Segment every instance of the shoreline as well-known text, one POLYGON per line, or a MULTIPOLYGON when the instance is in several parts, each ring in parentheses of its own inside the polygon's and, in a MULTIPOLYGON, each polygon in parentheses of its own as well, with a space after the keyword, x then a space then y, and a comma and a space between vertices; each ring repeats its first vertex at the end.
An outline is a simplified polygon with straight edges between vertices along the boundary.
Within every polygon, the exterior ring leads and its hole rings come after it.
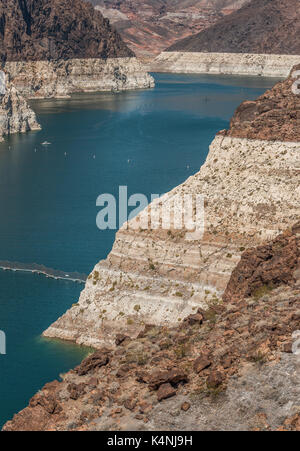
POLYGON ((293 66, 299 62, 300 56, 296 55, 255 54, 239 53, 213 53, 191 52, 163 52, 145 66, 145 70, 158 73, 199 74, 232 75, 258 76, 280 78, 286 78, 289 74, 293 66))

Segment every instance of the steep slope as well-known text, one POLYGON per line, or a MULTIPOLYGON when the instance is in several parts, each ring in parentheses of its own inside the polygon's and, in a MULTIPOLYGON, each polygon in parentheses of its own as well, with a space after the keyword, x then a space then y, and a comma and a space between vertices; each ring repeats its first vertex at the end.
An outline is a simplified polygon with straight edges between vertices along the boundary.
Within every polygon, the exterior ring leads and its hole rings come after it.
POLYGON ((286 77, 293 65, 297 63, 297 57, 300 53, 300 12, 298 0, 251 0, 240 9, 227 16, 211 27, 197 34, 177 42, 161 54, 155 61, 151 69, 159 71, 184 72, 239 74, 274 76, 286 77))
POLYGON ((109 23, 99 12, 94 10, 90 3, 86 3, 79 0, 38 0, 0 0, 0 15, 1 19, 0 26, 0 56, 2 61, 35 61, 55 59, 130 57, 134 56, 133 52, 126 46, 116 31, 112 29, 109 23))
POLYGON ((234 271, 222 303, 211 306, 209 310, 200 310, 184 320, 183 324, 172 328, 146 327, 136 339, 118 335, 115 349, 103 348, 83 361, 78 367, 64 375, 61 382, 55 381, 48 384, 31 399, 29 405, 4 426, 4 431, 45 430, 55 431, 68 430, 92 431, 164 430, 206 430, 247 431, 300 430, 299 400, 300 392, 299 354, 300 284, 300 222, 283 234, 257 248, 247 249, 234 271), (276 285, 266 287, 266 273, 276 280, 276 285), (245 276, 253 289, 246 291, 240 282, 245 276), (255 286, 250 282, 255 274, 255 286))
POLYGON ((19 91, 27 97, 55 97, 66 96, 73 92, 84 91, 117 90, 153 87, 153 80, 143 69, 134 56, 133 52, 126 46, 116 31, 112 29, 108 21, 88 3, 78 0, 12 0, 6 1, 0 0, 0 56, 4 70, 9 73, 11 79, 19 91))
POLYGON ((252 0, 237 11, 226 17, 210 28, 194 36, 185 39, 174 44, 167 51, 205 52, 238 53, 300 55, 300 12, 298 0, 252 0))
POLYGON ((300 96, 292 91, 294 80, 292 74, 286 81, 277 85, 254 103, 246 114, 240 114, 243 110, 247 111, 247 103, 238 109, 232 121, 232 128, 217 135, 211 146, 207 160, 198 173, 159 200, 155 201, 133 221, 124 225, 118 233, 111 253, 106 260, 96 265, 77 304, 51 326, 44 334, 49 337, 57 337, 100 348, 104 344, 112 343, 117 332, 137 336, 145 323, 160 325, 176 324, 199 307, 206 308, 219 300, 245 247, 259 244, 273 237, 294 223, 299 215, 300 138, 299 116, 300 96), (188 194, 192 200, 199 194, 204 198, 205 214, 205 228, 203 236, 194 237, 192 241, 185 226, 177 227, 182 214, 180 203, 188 194), (167 231, 161 218, 170 209, 171 227, 167 231), (149 213, 154 220, 149 228, 149 213))
POLYGON ((110 20, 119 32, 126 43, 137 55, 143 57, 152 56, 159 53, 177 40, 198 32, 210 26, 220 19, 226 14, 230 13, 244 4, 246 0, 186 0, 184 1, 172 0, 92 0, 92 2, 101 13, 110 20))
POLYGON ((33 111, 11 82, 5 80, 5 74, 0 71, 1 80, 3 80, 3 90, 1 95, 0 93, 0 141, 3 141, 3 136, 15 133, 25 132, 33 130, 38 130, 41 128, 37 121, 35 113, 33 111))

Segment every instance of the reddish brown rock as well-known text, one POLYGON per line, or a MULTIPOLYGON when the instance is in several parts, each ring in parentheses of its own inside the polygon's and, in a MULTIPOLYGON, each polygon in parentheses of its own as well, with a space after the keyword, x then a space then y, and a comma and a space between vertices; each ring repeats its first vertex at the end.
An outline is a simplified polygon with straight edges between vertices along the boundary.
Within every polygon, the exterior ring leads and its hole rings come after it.
POLYGON ((197 324, 200 325, 202 324, 204 319, 202 314, 198 312, 198 313, 190 315, 184 320, 184 322, 190 324, 188 325, 193 325, 197 324))
POLYGON ((130 398, 124 401, 124 407, 129 410, 132 411, 134 410, 137 404, 137 400, 135 399, 130 398))
POLYGON ((199 373, 205 369, 209 368, 211 365, 211 361, 204 355, 199 357, 194 361, 194 365, 193 366, 196 373, 199 373))
POLYGON ((77 367, 75 371, 76 371, 79 376, 83 376, 94 370, 103 366, 107 365, 109 361, 108 352, 106 351, 98 351, 87 358, 82 362, 80 366, 77 367))
POLYGON ((156 371, 152 373, 149 377, 149 378, 148 382, 151 389, 157 389, 163 384, 169 383, 175 385, 179 383, 180 382, 187 382, 188 378, 186 373, 183 370, 179 369, 173 369, 169 371, 156 371))
POLYGON ((234 53, 300 55, 300 25, 299 0, 252 0, 247 2, 242 8, 223 18, 211 27, 199 33, 178 41, 167 51, 207 52, 234 53))
POLYGON ((120 378, 127 376, 129 372, 132 367, 133 366, 127 365, 129 364, 124 364, 119 367, 116 373, 116 375, 119 379, 120 378))
POLYGON ((229 302, 236 302, 245 297, 255 296, 258 297, 268 293, 274 288, 283 284, 287 284, 294 280, 294 274, 296 270, 300 265, 300 239, 296 232, 297 224, 293 229, 279 236, 272 242, 260 247, 248 250, 244 252, 239 263, 233 272, 223 296, 224 301, 229 302))
POLYGON ((157 393, 157 397, 158 401, 163 401, 161 400, 167 399, 176 395, 176 390, 172 387, 170 383, 163 383, 159 388, 157 393))
POLYGON ((74 400, 76 400, 78 399, 85 394, 85 390, 86 384, 82 383, 77 385, 73 383, 68 385, 67 389, 70 394, 70 398, 74 400))
POLYGON ((211 389, 215 389, 219 387, 224 382, 225 378, 223 374, 219 371, 215 370, 212 370, 206 381, 207 387, 211 389))
POLYGON ((126 46, 118 34, 110 25, 107 19, 104 19, 100 12, 95 10, 90 3, 79 0, 24 0, 20 1, 10 0, 0 0, 0 60, 5 61, 27 61, 50 60, 78 58, 108 58, 134 56, 133 52, 126 46))
POLYGON ((176 41, 185 37, 196 33, 208 27, 216 22, 226 14, 228 14, 242 5, 246 0, 188 0, 188 1, 176 0, 91 0, 94 5, 100 7, 103 13, 119 31, 124 40, 135 53, 140 56, 147 56, 159 53, 176 41))
POLYGON ((47 413, 51 414, 60 413, 62 409, 59 403, 55 398, 54 396, 45 394, 43 393, 39 393, 32 398, 29 403, 30 407, 35 407, 39 405, 40 406, 44 408, 47 413))
POLYGON ((300 94, 296 94, 292 88, 295 82, 295 72, 300 70, 300 64, 293 68, 288 79, 278 83, 255 101, 247 101, 241 104, 237 109, 231 121, 230 130, 220 132, 222 135, 240 138, 257 139, 274 141, 276 140, 281 141, 300 142, 300 94))
POLYGON ((182 409, 185 413, 186 412, 190 409, 191 405, 189 402, 184 402, 181 406, 181 411, 182 409))

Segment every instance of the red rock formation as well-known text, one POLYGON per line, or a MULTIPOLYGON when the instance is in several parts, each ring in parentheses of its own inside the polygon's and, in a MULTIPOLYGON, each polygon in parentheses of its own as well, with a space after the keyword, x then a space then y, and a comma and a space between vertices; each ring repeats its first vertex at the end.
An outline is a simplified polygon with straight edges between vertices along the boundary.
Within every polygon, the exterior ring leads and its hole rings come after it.
POLYGON ((151 56, 159 53, 172 44, 177 40, 196 33, 212 25, 226 14, 230 13, 241 6, 246 0, 120 0, 92 0, 93 5, 100 9, 104 15, 109 18, 129 47, 139 56, 151 56))
POLYGON ((104 19, 99 11, 95 11, 91 4, 78 0, 0 0, 0 57, 2 61, 32 61, 58 59, 85 58, 108 58, 133 56, 133 52, 127 48, 117 32, 112 29, 107 19, 104 19))
POLYGON ((273 289, 283 284, 287 284, 295 281, 295 272, 300 269, 300 223, 298 223, 291 230, 277 237, 274 241, 263 246, 245 251, 241 258, 241 260, 233 272, 223 296, 224 302, 235 302, 251 296, 258 297, 268 293, 273 289))
POLYGON ((298 0, 252 0, 237 11, 222 19, 210 28, 190 37, 184 39, 176 43, 167 50, 169 51, 208 52, 234 53, 277 54, 283 54, 300 55, 300 9, 298 0))
POLYGON ((297 142, 300 141, 300 94, 296 94, 292 88, 296 80, 293 76, 295 72, 300 70, 300 64, 293 68, 288 79, 275 85, 272 89, 266 92, 255 101, 247 101, 241 104, 237 109, 231 121, 230 127, 229 131, 221 132, 227 136, 252 139, 287 141, 297 142))

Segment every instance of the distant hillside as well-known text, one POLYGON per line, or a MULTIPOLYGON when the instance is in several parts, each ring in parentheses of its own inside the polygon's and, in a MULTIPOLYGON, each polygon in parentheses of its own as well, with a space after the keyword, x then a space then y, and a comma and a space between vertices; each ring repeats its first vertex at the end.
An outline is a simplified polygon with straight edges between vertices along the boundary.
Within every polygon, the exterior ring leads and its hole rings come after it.
POLYGON ((151 56, 159 53, 175 41, 199 32, 215 23, 225 15, 230 13, 243 5, 247 0, 91 0, 92 4, 106 17, 107 17, 119 32, 126 43, 137 55, 144 56, 151 56))
POLYGON ((133 56, 133 52, 126 46, 117 32, 112 29, 107 19, 103 17, 99 11, 95 11, 91 4, 80 0, 0 0, 0 57, 2 61, 29 61, 78 58, 100 58, 133 56))
POLYGON ((222 19, 217 23, 209 28, 195 35, 179 41, 167 49, 167 51, 204 52, 239 53, 248 53, 281 54, 300 55, 300 4, 299 0, 252 0, 237 11, 222 19))

